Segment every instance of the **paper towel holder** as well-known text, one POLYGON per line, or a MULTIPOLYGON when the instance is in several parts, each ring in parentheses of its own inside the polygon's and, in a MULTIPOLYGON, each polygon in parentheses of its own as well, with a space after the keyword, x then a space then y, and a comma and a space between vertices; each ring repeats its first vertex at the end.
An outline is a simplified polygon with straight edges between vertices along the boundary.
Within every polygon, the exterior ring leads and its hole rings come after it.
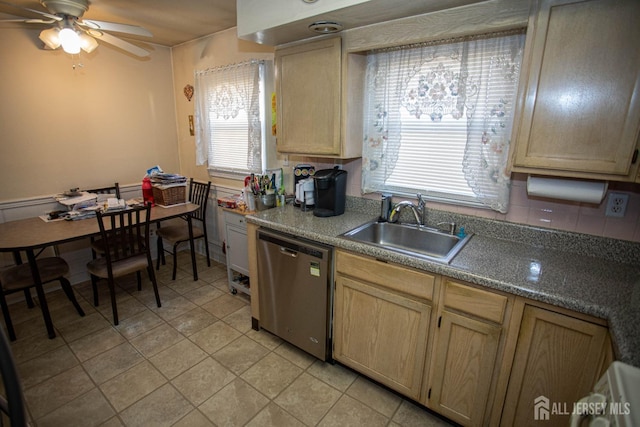
POLYGON ((529 196, 550 198, 555 199, 587 203, 598 204, 602 203, 606 195, 608 188, 608 181, 599 181, 581 180, 569 178, 563 178, 536 176, 528 175, 527 180, 527 193, 529 196))

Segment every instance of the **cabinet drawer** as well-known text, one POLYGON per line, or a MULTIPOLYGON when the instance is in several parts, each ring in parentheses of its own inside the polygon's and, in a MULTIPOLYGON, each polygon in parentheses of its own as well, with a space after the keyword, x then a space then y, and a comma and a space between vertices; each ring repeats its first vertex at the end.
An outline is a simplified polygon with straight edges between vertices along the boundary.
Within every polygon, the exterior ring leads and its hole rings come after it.
POLYGON ((467 313, 472 315, 498 323, 502 323, 503 321, 508 300, 506 296, 483 290, 447 280, 445 286, 444 306, 467 313))
POLYGON ((374 283, 389 289, 394 290, 423 299, 432 300, 436 276, 408 268, 344 252, 338 251, 336 255, 336 269, 339 273, 364 280, 370 283, 374 283))
POLYGON ((233 213, 228 211, 224 211, 225 224, 240 227, 244 229, 246 229, 246 220, 244 216, 245 215, 233 213))

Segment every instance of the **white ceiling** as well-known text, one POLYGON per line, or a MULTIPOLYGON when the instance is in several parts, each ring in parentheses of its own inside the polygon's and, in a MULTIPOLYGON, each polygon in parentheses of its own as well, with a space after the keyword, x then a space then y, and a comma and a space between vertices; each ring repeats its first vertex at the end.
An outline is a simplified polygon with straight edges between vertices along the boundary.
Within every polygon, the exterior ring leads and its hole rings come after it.
MULTIPOLYGON (((83 19, 91 19, 136 25, 144 27, 153 34, 153 38, 114 34, 129 40, 135 39, 165 46, 173 46, 236 26, 236 0, 90 0, 89 10, 84 14, 83 19)), ((6 5, 0 4, 0 19, 7 19, 16 17, 43 18, 37 14, 17 10, 6 5)), ((10 3, 46 12, 45 8, 36 0, 8 0, 10 3)), ((43 29, 47 27, 37 24, 24 24, 0 23, 0 31, 7 31, 15 27, 39 28, 43 29)))

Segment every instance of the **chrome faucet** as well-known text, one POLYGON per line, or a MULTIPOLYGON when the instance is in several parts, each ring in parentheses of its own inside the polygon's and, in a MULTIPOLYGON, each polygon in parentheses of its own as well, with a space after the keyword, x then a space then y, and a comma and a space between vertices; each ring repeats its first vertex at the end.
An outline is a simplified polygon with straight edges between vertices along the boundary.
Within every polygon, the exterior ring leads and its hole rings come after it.
POLYGON ((401 210, 405 207, 409 207, 412 211, 414 215, 416 222, 417 226, 419 227, 425 224, 426 204, 421 194, 418 193, 417 196, 418 201, 418 205, 417 205, 410 201, 402 201, 396 204, 390 213, 388 222, 392 223, 397 222, 398 216, 401 210))

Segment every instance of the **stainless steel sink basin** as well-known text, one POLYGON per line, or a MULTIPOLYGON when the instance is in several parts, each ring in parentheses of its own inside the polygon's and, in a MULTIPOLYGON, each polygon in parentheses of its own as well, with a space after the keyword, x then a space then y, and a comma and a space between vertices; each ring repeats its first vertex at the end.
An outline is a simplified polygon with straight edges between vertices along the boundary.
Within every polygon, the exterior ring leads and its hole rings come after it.
POLYGON ((345 238, 412 256, 445 263, 449 263, 473 235, 469 234, 462 238, 455 235, 448 234, 438 230, 422 226, 418 228, 416 224, 403 224, 383 222, 371 222, 358 227, 341 235, 345 238))

